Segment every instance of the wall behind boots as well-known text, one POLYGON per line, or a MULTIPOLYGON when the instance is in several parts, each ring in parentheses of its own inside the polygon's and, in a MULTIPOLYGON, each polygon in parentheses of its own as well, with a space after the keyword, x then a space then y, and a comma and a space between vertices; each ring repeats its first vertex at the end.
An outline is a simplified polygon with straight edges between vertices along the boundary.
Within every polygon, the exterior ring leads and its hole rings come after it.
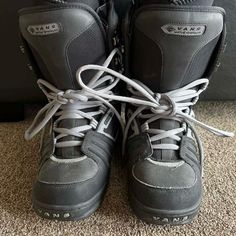
POLYGON ((220 59, 221 65, 218 71, 214 75, 209 86, 209 89, 203 94, 202 98, 209 100, 236 100, 236 23, 235 25, 236 19, 236 1, 226 0, 215 0, 214 5, 222 7, 226 10, 227 32, 227 40, 226 38, 227 46, 225 52, 222 56, 221 61, 220 59))
POLYGON ((0 3, 0 21, 1 35, 0 39, 1 51, 1 63, 0 96, 0 103, 12 103, 16 102, 25 103, 42 101, 43 97, 41 91, 37 87, 36 80, 32 71, 30 71, 26 57, 22 53, 20 47, 21 43, 19 39, 18 22, 18 16, 17 11, 21 8, 27 6, 32 5, 32 1, 28 0, 12 1, 6 0, 2 0, 0 3))
MULTIPOLYGON (((0 18, 1 36, 0 40, 1 46, 1 70, 0 103, 5 102, 21 102, 25 103, 43 101, 43 96, 36 84, 36 79, 33 75, 33 72, 29 70, 26 57, 22 53, 19 47, 20 43, 18 29, 18 17, 17 12, 20 8, 32 5, 32 0, 26 0, 16 1, 2 0, 0 3, 0 18)), ((208 90, 202 97, 203 99, 214 100, 231 100, 236 99, 236 24, 235 26, 236 18, 236 1, 226 0, 215 0, 215 5, 225 8, 227 13, 227 26, 228 30, 227 41, 227 48, 221 60, 221 66, 212 79, 208 90)))

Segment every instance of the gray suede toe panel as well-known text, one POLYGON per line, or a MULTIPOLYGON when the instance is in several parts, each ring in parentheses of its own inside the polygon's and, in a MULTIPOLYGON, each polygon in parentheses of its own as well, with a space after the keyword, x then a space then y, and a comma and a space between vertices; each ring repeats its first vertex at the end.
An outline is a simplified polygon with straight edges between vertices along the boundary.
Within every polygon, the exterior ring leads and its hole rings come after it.
POLYGON ((38 177, 38 181, 43 183, 52 184, 67 184, 78 183, 86 181, 95 177, 98 171, 98 166, 96 162, 92 159, 90 158, 85 158, 78 162, 64 163, 57 162, 50 159, 47 160, 42 167, 39 173, 38 177))
POLYGON ((146 159, 137 162, 133 167, 132 172, 134 178, 139 182, 150 187, 157 188, 177 189, 190 188, 195 184, 196 180, 196 176, 195 172, 191 166, 183 161, 178 161, 174 163, 153 162, 146 159))

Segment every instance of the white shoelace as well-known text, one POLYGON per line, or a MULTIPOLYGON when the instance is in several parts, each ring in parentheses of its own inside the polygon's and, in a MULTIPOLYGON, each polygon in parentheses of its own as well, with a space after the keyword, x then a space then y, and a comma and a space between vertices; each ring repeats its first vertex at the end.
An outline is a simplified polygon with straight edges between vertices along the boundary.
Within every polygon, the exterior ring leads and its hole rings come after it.
POLYGON ((113 58, 119 51, 115 48, 105 62, 103 66, 95 65, 86 65, 81 67, 76 74, 77 80, 82 89, 75 91, 71 90, 63 91, 59 90, 44 80, 39 80, 38 83, 50 102, 45 107, 40 110, 32 124, 25 134, 26 140, 30 139, 43 129, 47 123, 51 120, 53 116, 58 117, 54 124, 54 132, 58 134, 55 138, 55 143, 56 147, 66 147, 81 146, 82 141, 60 141, 60 139, 70 136, 82 138, 85 136, 86 132, 92 129, 96 129, 98 122, 94 116, 104 113, 107 108, 111 109, 119 120, 122 130, 124 136, 123 141, 123 152, 128 137, 128 133, 132 124, 136 117, 146 119, 142 126, 142 131, 149 133, 153 149, 162 149, 179 150, 179 145, 173 144, 152 144, 157 141, 166 138, 171 138, 178 142, 182 139, 177 135, 186 130, 184 124, 181 128, 173 129, 168 131, 149 128, 149 124, 159 119, 168 119, 175 120, 188 125, 195 137, 198 145, 200 156, 200 160, 202 163, 203 155, 203 150, 201 142, 193 125, 193 123, 217 135, 225 137, 233 137, 233 133, 220 130, 205 124, 197 120, 190 114, 191 106, 195 105, 199 98, 199 96, 207 87, 209 82, 208 79, 200 79, 189 84, 179 89, 163 94, 153 92, 140 82, 132 80, 125 76, 113 70, 108 68, 113 58), (124 115, 120 115, 111 103, 111 101, 117 101, 131 104, 138 107, 125 125, 124 115), (64 119, 86 119, 90 120, 90 124, 69 129, 61 128, 57 128, 56 123, 64 119), (120 96, 113 94, 111 90, 117 85, 120 80, 124 81, 128 85, 128 89, 132 95, 131 97, 120 96), (89 70, 99 71, 86 86, 81 77, 83 72, 89 70), (92 108, 99 107, 98 111, 92 112, 84 112, 83 109, 92 108), (109 81, 109 85, 104 88, 99 88, 99 86, 109 81), (141 113, 145 110, 151 113, 141 113), (196 87, 201 87, 197 92, 196 87), (103 76, 104 72, 107 75, 103 76))
MULTIPOLYGON (((98 115, 103 114, 110 108, 112 109, 117 116, 119 116, 119 114, 116 110, 110 103, 110 101, 106 101, 98 96, 88 93, 84 90, 73 90, 61 91, 46 81, 41 79, 37 81, 39 86, 50 102, 38 112, 32 124, 25 133, 25 139, 27 140, 31 139, 44 128, 49 121, 54 117, 57 117, 54 121, 53 130, 57 135, 54 140, 55 146, 59 148, 81 146, 85 135, 89 130, 96 129, 98 122, 94 117, 98 115), (69 128, 71 129, 57 127, 58 122, 67 119, 85 119, 90 121, 89 125, 84 125, 77 127, 69 128), (70 136, 79 137, 81 141, 62 141, 61 139, 70 136), (95 111, 82 111, 86 109, 95 111)), ((108 75, 101 77, 104 72, 98 72, 91 80, 88 86, 95 91, 97 89, 99 93, 108 95, 112 94, 112 89, 116 86, 119 81, 108 75), (100 86, 107 83, 110 85, 104 87, 100 86)), ((114 56, 118 52, 115 49, 106 60, 103 66, 106 67, 110 64, 114 56)), ((122 127, 123 123, 121 123, 122 127)))
MULTIPOLYGON (((128 103, 138 107, 137 108, 129 119, 123 132, 124 133, 123 152, 124 150, 125 144, 128 138, 128 133, 131 126, 136 117, 147 119, 142 126, 142 131, 151 134, 152 149, 162 149, 179 150, 179 145, 173 144, 152 144, 158 141, 167 138, 171 138, 179 142, 182 139, 177 135, 186 130, 186 123, 196 138, 199 151, 201 163, 203 159, 203 150, 201 142, 193 125, 194 124, 199 126, 219 136, 228 137, 234 137, 233 133, 214 128, 199 121, 194 118, 191 112, 191 107, 197 103, 199 96, 207 87, 209 83, 209 80, 204 78, 195 81, 181 88, 162 94, 153 92, 140 82, 132 80, 121 74, 113 70, 108 68, 108 66, 87 65, 80 68, 77 73, 77 80, 80 85, 88 94, 92 94, 96 97, 102 98, 107 101, 115 100, 121 102, 128 103), (109 74, 115 78, 115 81, 121 80, 128 84, 128 89, 132 95, 131 97, 118 96, 113 94, 104 94, 100 91, 96 91, 88 85, 84 85, 81 75, 86 70, 95 70, 109 74), (178 121, 185 125, 179 128, 170 130, 168 131, 149 128, 149 124, 159 119, 169 119, 178 121), (145 110, 149 110, 151 114, 141 113, 145 110)), ((116 114, 120 122, 124 122, 122 118, 119 114, 116 114)))

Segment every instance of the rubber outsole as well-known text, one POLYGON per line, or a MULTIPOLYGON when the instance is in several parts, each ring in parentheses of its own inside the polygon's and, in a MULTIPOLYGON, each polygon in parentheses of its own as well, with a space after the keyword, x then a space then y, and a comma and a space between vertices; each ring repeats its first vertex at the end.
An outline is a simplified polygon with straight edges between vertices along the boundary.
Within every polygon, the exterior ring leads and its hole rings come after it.
POLYGON ((33 208, 36 213, 36 214, 45 219, 63 221, 75 221, 82 220, 88 217, 94 213, 100 206, 103 201, 104 195, 105 190, 100 191, 96 196, 89 200, 80 204, 71 206, 62 206, 45 204, 40 202, 35 199, 33 199, 33 208))
POLYGON ((133 211, 138 218, 146 222, 147 223, 158 225, 171 225, 175 226, 179 225, 188 224, 192 222, 196 217, 198 213, 200 207, 200 203, 193 207, 193 209, 186 209, 179 211, 170 211, 166 210, 166 211, 155 209, 151 209, 151 208, 144 205, 140 202, 131 194, 129 194, 129 199, 130 205, 133 211))

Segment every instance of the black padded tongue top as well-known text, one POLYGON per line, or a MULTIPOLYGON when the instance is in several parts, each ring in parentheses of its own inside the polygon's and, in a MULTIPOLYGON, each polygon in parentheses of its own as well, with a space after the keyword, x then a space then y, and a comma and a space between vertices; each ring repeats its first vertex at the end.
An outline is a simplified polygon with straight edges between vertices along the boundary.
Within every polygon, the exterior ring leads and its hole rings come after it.
POLYGON ((203 6, 201 5, 207 6, 211 6, 213 4, 214 0, 140 0, 138 1, 142 4, 160 4, 177 5, 181 6, 186 5, 194 5, 203 6))
MULTIPOLYGON (((219 39, 223 30, 224 22, 224 11, 218 8, 208 7, 192 7, 181 6, 181 7, 150 5, 140 9, 135 18, 131 47, 131 76, 139 80, 149 87, 154 92, 164 93, 181 87, 203 77, 208 77, 210 69, 215 61, 214 54, 219 50, 218 45, 219 39)), ((150 124, 151 128, 165 130, 175 129, 180 127, 180 123, 172 120, 161 119, 150 124)), ((167 161, 178 158, 178 152, 170 150, 158 150, 154 152, 154 158, 161 159, 167 161)), ((160 142, 170 144, 168 143, 177 144, 173 139, 167 138, 160 142)))
POLYGON ((136 17, 131 45, 132 54, 131 55, 131 69, 132 77, 141 81, 155 92, 167 92, 181 87, 193 81, 208 75, 208 72, 213 54, 223 29, 223 15, 218 8, 208 7, 208 9, 193 7, 160 7, 156 6, 145 7, 136 17))
MULTIPOLYGON (((33 57, 42 76, 45 79, 54 85, 59 89, 65 90, 70 89, 77 89, 78 85, 76 79, 76 71, 82 66, 88 64, 102 64, 106 58, 106 37, 104 27, 98 16, 90 6, 82 4, 50 4, 37 7, 28 8, 20 11, 19 23, 22 36, 27 43, 33 55, 33 57)), ((95 72, 83 73, 83 76, 85 82, 89 81, 94 73, 95 72)), ((83 1, 69 1, 78 3, 83 1)))

